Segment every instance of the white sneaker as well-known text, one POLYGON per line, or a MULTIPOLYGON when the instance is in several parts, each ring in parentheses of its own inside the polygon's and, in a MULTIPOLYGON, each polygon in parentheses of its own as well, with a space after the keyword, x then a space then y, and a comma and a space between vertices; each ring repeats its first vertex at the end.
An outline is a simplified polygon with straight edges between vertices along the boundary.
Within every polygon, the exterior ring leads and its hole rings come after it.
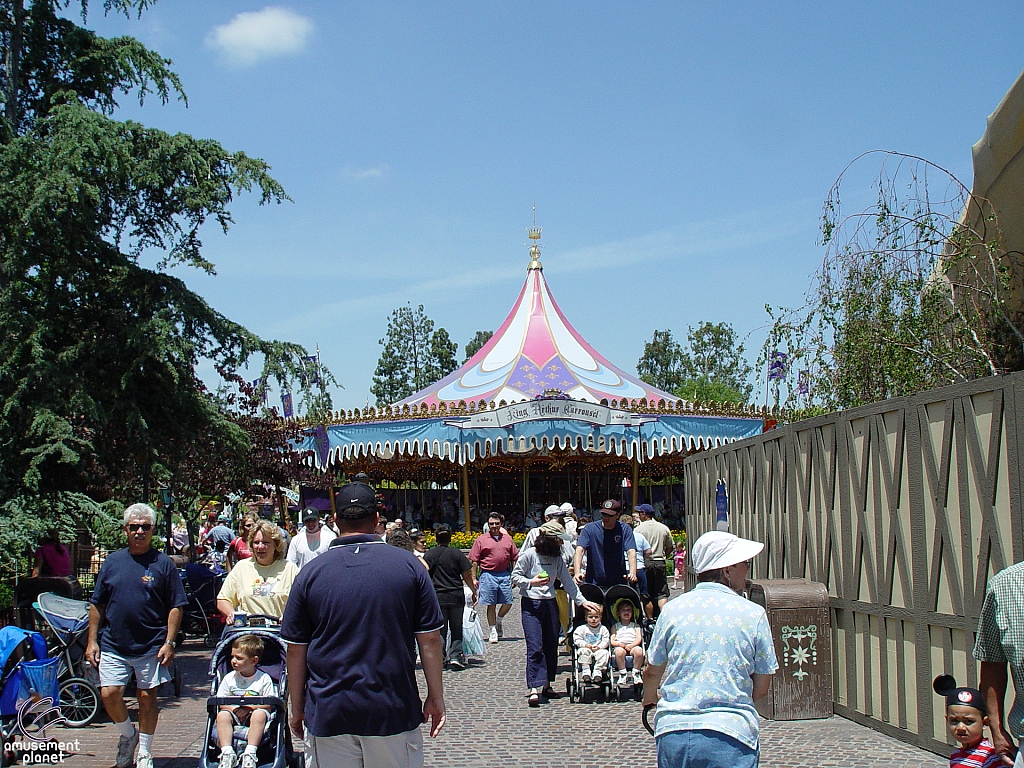
POLYGON ((257 756, 255 753, 247 752, 242 755, 240 764, 242 768, 256 768, 258 763, 257 756))
POLYGON ((581 678, 583 682, 588 684, 592 682, 592 678, 591 674, 587 671, 581 669, 581 678))
POLYGON ((139 742, 139 732, 137 728, 132 737, 119 736, 118 746, 115 764, 116 768, 128 768, 132 765, 136 749, 139 742))
POLYGON ((633 682, 637 685, 642 684, 642 673, 638 670, 633 670, 633 682))
POLYGON ((498 631, 496 626, 491 626, 490 630, 489 639, 489 643, 494 644, 498 643, 498 637, 499 639, 498 631))
POLYGON ((136 768, 154 768, 153 758, 151 754, 139 754, 136 759, 136 768))
POLYGON ((496 621, 497 637, 503 637, 503 627, 502 620, 499 616, 496 621))
POLYGON ((230 751, 222 751, 217 768, 235 768, 238 762, 238 758, 234 752, 229 750, 230 751))
POLYGON ((603 669, 595 669, 592 679, 593 683, 598 683, 602 682, 603 678, 603 669))

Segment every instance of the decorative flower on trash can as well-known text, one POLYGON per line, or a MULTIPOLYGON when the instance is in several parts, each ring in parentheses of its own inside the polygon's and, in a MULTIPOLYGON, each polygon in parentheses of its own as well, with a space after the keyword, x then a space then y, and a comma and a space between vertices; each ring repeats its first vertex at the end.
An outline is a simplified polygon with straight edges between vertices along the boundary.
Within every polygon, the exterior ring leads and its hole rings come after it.
POLYGON ((812 624, 805 626, 783 626, 781 630, 784 647, 784 664, 788 667, 796 665, 797 669, 791 674, 801 682, 810 673, 804 669, 804 665, 817 665, 817 659, 816 643, 817 637, 817 626, 812 624), (808 641, 805 647, 804 640, 808 641))

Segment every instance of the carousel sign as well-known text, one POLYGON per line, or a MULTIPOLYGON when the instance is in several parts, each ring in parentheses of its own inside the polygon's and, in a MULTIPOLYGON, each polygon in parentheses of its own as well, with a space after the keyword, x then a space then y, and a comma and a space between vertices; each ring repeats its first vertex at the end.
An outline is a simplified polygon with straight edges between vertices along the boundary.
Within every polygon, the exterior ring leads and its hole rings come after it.
POLYGON ((656 419, 656 417, 644 416, 593 403, 574 400, 551 400, 530 401, 473 414, 469 417, 445 420, 447 425, 467 429, 490 428, 506 428, 525 422, 541 420, 566 420, 583 421, 596 426, 616 425, 627 426, 636 426, 656 419))

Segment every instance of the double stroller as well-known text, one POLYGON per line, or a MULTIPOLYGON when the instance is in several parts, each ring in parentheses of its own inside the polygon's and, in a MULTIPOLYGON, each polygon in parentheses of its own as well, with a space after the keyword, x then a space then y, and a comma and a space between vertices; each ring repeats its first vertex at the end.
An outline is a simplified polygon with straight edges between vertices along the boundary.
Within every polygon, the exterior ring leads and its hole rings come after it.
MULTIPOLYGON (((571 668, 571 674, 566 683, 570 701, 577 703, 585 701, 587 690, 595 690, 599 702, 613 697, 618 700, 625 696, 627 688, 631 688, 636 699, 642 697, 642 683, 633 682, 633 658, 628 653, 625 658, 626 669, 624 676, 618 669, 614 653, 609 649, 607 666, 592 678, 580 673, 579 651, 570 637, 569 647, 571 668)), ((613 614, 614 606, 624 599, 632 604, 634 618, 642 635, 642 643, 645 653, 651 630, 643 613, 643 604, 639 593, 629 585, 614 585, 604 589, 591 583, 578 586, 585 600, 603 605, 602 623, 611 632, 617 620, 613 614)), ((586 623, 586 612, 571 603, 571 633, 586 623)))
MULTIPOLYGON (((206 727, 205 745, 199 760, 199 768, 218 768, 220 755, 216 719, 222 705, 268 706, 273 710, 274 716, 267 726, 261 742, 257 749, 257 768, 303 768, 304 756, 293 748, 285 701, 287 697, 286 646, 280 638, 280 626, 270 621, 271 617, 262 617, 267 623, 263 626, 252 626, 255 615, 250 615, 250 626, 243 627, 227 626, 212 656, 209 671, 211 682, 211 696, 207 701, 208 720, 206 727), (225 675, 231 672, 231 646, 234 639, 244 635, 256 635, 263 640, 264 648, 257 667, 273 679, 278 695, 270 697, 245 696, 233 697, 217 697, 218 688, 225 675)), ((236 728, 233 746, 237 755, 243 751, 246 739, 244 732, 236 728)))

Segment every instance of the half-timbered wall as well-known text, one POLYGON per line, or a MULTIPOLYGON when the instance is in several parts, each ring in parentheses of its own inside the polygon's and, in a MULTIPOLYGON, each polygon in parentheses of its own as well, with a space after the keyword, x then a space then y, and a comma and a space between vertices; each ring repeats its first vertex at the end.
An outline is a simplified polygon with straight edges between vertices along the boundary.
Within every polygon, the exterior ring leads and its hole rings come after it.
POLYGON ((688 459, 684 467, 688 530, 692 539, 715 527, 715 481, 724 477, 729 490, 730 531, 766 543, 765 551, 754 560, 752 579, 803 577, 826 584, 830 596, 833 649, 834 712, 937 752, 949 754, 942 702, 930 689, 934 676, 952 672, 962 684, 977 686, 978 666, 970 655, 987 579, 1008 565, 1024 559, 1021 481, 1024 471, 1024 374, 1014 374, 926 392, 792 424, 688 459))

